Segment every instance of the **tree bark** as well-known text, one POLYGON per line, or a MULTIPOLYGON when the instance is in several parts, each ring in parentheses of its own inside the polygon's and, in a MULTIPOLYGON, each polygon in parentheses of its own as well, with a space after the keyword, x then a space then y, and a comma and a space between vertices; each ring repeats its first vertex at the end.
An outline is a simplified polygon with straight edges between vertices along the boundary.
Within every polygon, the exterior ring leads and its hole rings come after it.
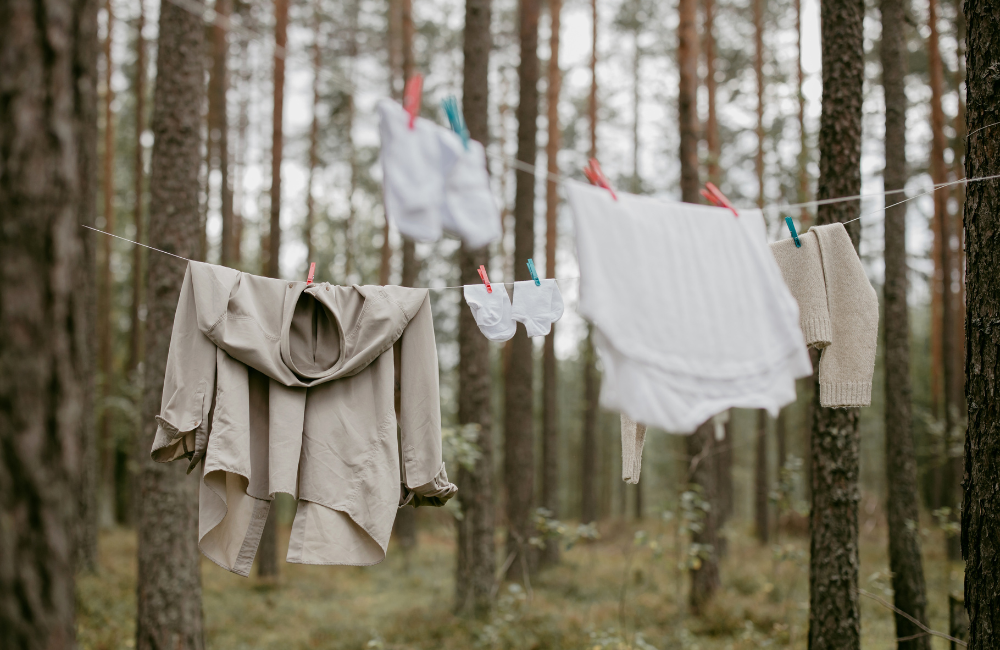
MULTIPOLYGON (((228 116, 226 99, 229 86, 228 59, 228 30, 218 25, 213 25, 211 29, 212 41, 212 66, 209 79, 209 171, 217 166, 220 172, 221 233, 220 264, 230 267, 236 263, 234 241, 233 196, 229 176, 228 116)), ((231 0, 216 0, 214 10, 220 18, 227 19, 231 12, 231 0)))
MULTIPOLYGON (((860 648, 860 616, 857 591, 858 577, 858 529, 857 520, 859 460, 858 409, 833 409, 820 407, 818 384, 813 397, 811 456, 812 503, 810 517, 810 613, 809 650, 847 650, 860 648)), ((826 0, 821 5, 822 68, 823 82, 822 113, 819 139, 820 161, 819 200, 860 193, 861 126, 864 71, 863 25, 864 9, 863 0, 826 0)), ((817 212, 817 224, 851 221, 859 216, 859 203, 851 201, 820 206, 817 212)), ((856 250, 860 239, 860 222, 854 221, 846 226, 856 250)))
MULTIPOLYGON (((136 74, 134 82, 135 98, 135 150, 133 180, 133 191, 134 195, 133 216, 135 231, 135 241, 143 243, 145 238, 145 225, 143 209, 145 184, 144 149, 142 142, 142 136, 146 127, 146 43, 142 34, 145 24, 145 0, 138 0, 138 6, 136 48, 136 74)), ((130 315, 131 331, 127 374, 128 380, 138 379, 134 375, 142 359, 143 325, 140 319, 143 296, 142 289, 145 281, 143 259, 143 246, 132 246, 132 295, 130 315)))
POLYGON ((321 35, 320 9, 318 1, 313 3, 313 52, 312 111, 309 134, 308 163, 308 175, 306 201, 306 213, 303 237, 307 248, 305 264, 307 269, 314 258, 314 251, 313 235, 315 216, 315 205, 313 192, 316 170, 319 164, 318 153, 319 117, 318 112, 320 100, 320 92, 319 79, 322 64, 320 39, 321 35))
MULTIPOLYGON (((917 487, 917 470, 911 419, 912 397, 910 378, 910 353, 907 296, 908 270, 906 255, 906 205, 899 205, 886 210, 884 226, 885 253, 884 318, 885 416, 887 499, 889 534, 889 555, 895 607, 927 625, 927 602, 919 535, 919 505, 917 487)), ((886 191, 904 188, 907 176, 905 119, 907 100, 905 93, 906 53, 905 26, 906 0, 881 0, 882 35, 880 52, 886 112, 884 185, 886 191)), ((896 638, 907 638, 896 645, 901 650, 930 650, 930 637, 919 635, 922 631, 907 618, 896 614, 896 638)))
POLYGON ((756 537, 761 544, 767 544, 769 540, 769 508, 767 426, 767 413, 763 410, 758 410, 756 438, 755 480, 754 516, 756 537))
POLYGON ((683 202, 700 203, 700 185, 698 169, 698 156, 697 73, 698 51, 696 26, 697 0, 679 0, 678 48, 677 52, 679 73, 678 116, 680 136, 681 191, 683 202))
POLYGON ((757 87, 756 124, 757 146, 755 160, 755 167, 758 183, 757 204, 758 208, 763 208, 765 187, 764 136, 764 96, 766 84, 763 71, 764 55, 763 33, 764 27, 765 0, 753 0, 753 12, 755 40, 754 69, 757 87))
MULTIPOLYGON (((99 523, 103 526, 110 526, 114 521, 114 496, 115 492, 114 473, 114 442, 111 428, 112 410, 105 407, 112 396, 113 364, 112 325, 113 321, 111 260, 113 237, 103 236, 100 241, 100 279, 98 285, 97 324, 101 406, 99 410, 99 489, 98 493, 99 523)), ((102 177, 102 191, 104 226, 106 232, 112 233, 116 230, 114 169, 115 161, 115 117, 113 109, 114 93, 111 83, 114 68, 112 53, 114 22, 114 14, 111 2, 106 0, 104 8, 106 17, 106 35, 103 43, 104 75, 103 111, 104 115, 102 177)))
POLYGON ((715 78, 716 68, 716 47, 714 33, 714 24, 715 4, 714 0, 703 0, 704 24, 705 82, 707 100, 707 115, 704 127, 704 136, 708 150, 707 171, 708 179, 715 184, 719 184, 721 177, 719 165, 719 159, 721 155, 721 146, 716 106, 717 83, 715 78))
MULTIPOLYGON (((801 0, 794 0, 796 24, 797 79, 797 91, 799 142, 800 147, 797 162, 797 201, 802 202, 808 201, 809 191, 808 157, 807 134, 805 120, 805 110, 806 102, 803 89, 804 83, 804 74, 802 66, 802 49, 801 0)), ((800 221, 801 229, 805 230, 809 221, 809 208, 803 207, 800 212, 800 221)))
POLYGON ((75 648, 75 572, 81 528, 82 507, 88 506, 79 493, 86 488, 88 455, 91 381, 94 368, 92 352, 93 248, 86 245, 81 224, 94 225, 97 121, 97 2, 90 0, 47 3, 5 3, 0 10, 0 57, 5 75, 0 94, 0 206, 4 226, 0 231, 0 436, 0 604, 0 646, 8 648, 75 648))
MULTIPOLYGON (((496 567, 493 474, 493 449, 492 384, 488 340, 480 333, 470 309, 461 308, 459 318, 459 421, 461 425, 478 424, 480 428, 476 441, 481 455, 472 469, 458 468, 459 497, 463 517, 458 523, 458 548, 455 602, 456 611, 480 618, 486 617, 491 609, 496 567)), ((463 111, 470 137, 486 145, 489 141, 489 108, 488 83, 489 55, 492 48, 491 23, 492 13, 491 0, 466 0, 465 10, 463 89, 463 111)), ((461 280, 462 284, 479 282, 477 267, 488 260, 488 249, 471 251, 463 247, 459 253, 461 280)))
MULTIPOLYGON (((534 530, 532 514, 534 490, 534 465, 533 374, 532 344, 523 327, 519 327, 510 344, 509 366, 505 378, 504 478, 507 496, 507 553, 517 552, 521 571, 513 570, 518 575, 534 570, 536 555, 528 541, 534 530)), ((520 62, 518 67, 519 85, 519 104, 516 111, 518 126, 518 142, 517 159, 532 166, 536 163, 539 61, 537 53, 540 0, 520 0, 519 13, 520 62)), ((514 218, 515 222, 514 281, 531 280, 525 261, 534 255, 534 220, 535 174, 518 168, 516 175, 514 218)))
POLYGON ((597 375, 595 353, 593 342, 592 325, 588 324, 587 335, 583 345, 584 367, 584 395, 582 433, 581 468, 581 521, 586 524, 596 521, 598 517, 597 489, 598 485, 597 450, 597 434, 599 379, 597 375))
MULTIPOLYGON (((173 318, 186 266, 170 256, 157 254, 148 259, 145 379, 143 385, 142 434, 136 443, 139 466, 138 549, 136 648, 140 650, 173 649, 203 649, 200 558, 197 546, 197 473, 187 477, 182 463, 162 464, 151 461, 149 451, 155 430, 154 417, 159 411, 173 318)), ((167 2, 160 9, 156 83, 152 121, 154 141, 150 179, 149 245, 192 260, 199 254, 200 227, 198 174, 201 161, 201 102, 204 91, 204 31, 200 16, 167 2)))
MULTIPOLYGON (((706 605, 710 602, 720 585, 718 560, 717 519, 717 508, 711 507, 704 515, 700 529, 691 533, 691 543, 701 546, 700 563, 690 569, 691 588, 688 602, 694 615, 703 614, 706 605)), ((687 454, 690 465, 688 482, 701 487, 701 499, 713 505, 717 502, 715 473, 716 455, 713 424, 710 420, 698 428, 694 433, 686 437, 687 454)))
MULTIPOLYGON (((547 110, 547 137, 546 150, 548 177, 546 181, 546 260, 545 273, 548 278, 556 278, 557 230, 559 199, 557 185, 551 177, 559 174, 558 155, 561 141, 560 124, 558 109, 562 78, 559 66, 560 26, 562 0, 549 0, 550 26, 550 56, 548 65, 547 110)), ((544 338, 543 358, 542 506, 548 510, 553 518, 559 518, 559 459, 560 455, 558 428, 557 397, 557 364, 555 352, 556 323, 552 323, 552 331, 544 338)), ((540 560, 545 566, 559 562, 559 540, 549 539, 543 549, 540 560)))
MULTIPOLYGON (((1000 536, 1000 493, 995 489, 1000 477, 1000 443, 996 423, 1000 418, 996 366, 1000 350, 995 333, 1000 301, 1000 252, 995 242, 995 233, 1000 225, 1000 192, 996 181, 968 183, 964 208, 967 258, 966 295, 966 399, 968 406, 968 425, 965 444, 964 501, 967 506, 962 513, 962 552, 966 562, 965 603, 970 622, 969 649, 983 650, 1000 646, 1000 566, 996 561, 1000 536)), ((1000 122, 1000 107, 996 100, 1000 90, 996 71, 1000 66, 1000 18, 996 4, 987 0, 965 0, 965 15, 967 30, 966 150, 965 177, 972 178, 1000 174, 1000 128, 986 126, 1000 122)))

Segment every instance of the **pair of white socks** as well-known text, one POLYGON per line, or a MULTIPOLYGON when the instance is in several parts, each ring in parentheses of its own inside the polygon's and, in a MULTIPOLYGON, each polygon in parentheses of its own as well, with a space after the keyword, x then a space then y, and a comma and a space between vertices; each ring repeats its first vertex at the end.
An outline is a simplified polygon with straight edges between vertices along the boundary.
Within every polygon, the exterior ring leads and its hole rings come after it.
POLYGON ((423 118, 416 118, 410 129, 410 117, 400 104, 384 98, 378 105, 380 124, 385 210, 401 233, 413 240, 430 242, 439 240, 444 230, 460 236, 469 249, 478 249, 498 239, 502 234, 500 216, 491 191, 484 148, 480 143, 470 139, 465 144, 458 134, 423 118))
POLYGON ((512 304, 504 285, 499 283, 492 284, 492 294, 485 285, 465 285, 464 296, 481 331, 489 339, 495 341, 506 341, 513 337, 516 330, 516 322, 522 322, 529 337, 544 336, 550 332, 552 323, 560 319, 564 311, 564 304, 555 279, 544 279, 539 286, 533 280, 514 282, 514 300, 512 304))

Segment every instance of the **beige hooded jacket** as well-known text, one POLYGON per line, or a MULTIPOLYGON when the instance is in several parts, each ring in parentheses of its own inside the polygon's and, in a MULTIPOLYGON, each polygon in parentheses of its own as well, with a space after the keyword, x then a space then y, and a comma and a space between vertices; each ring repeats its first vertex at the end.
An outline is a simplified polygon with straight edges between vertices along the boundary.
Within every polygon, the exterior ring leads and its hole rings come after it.
POLYGON ((442 462, 438 367, 428 290, 388 286, 337 286, 263 278, 220 266, 190 262, 183 283, 174 322, 152 459, 162 462, 189 457, 189 472, 204 458, 199 501, 199 548, 210 560, 235 573, 248 576, 273 495, 283 491, 298 499, 286 561, 307 564, 373 565, 384 559, 397 506, 442 505, 458 491, 449 481, 442 462), (394 344, 398 339, 400 373, 399 440, 394 402, 394 344))

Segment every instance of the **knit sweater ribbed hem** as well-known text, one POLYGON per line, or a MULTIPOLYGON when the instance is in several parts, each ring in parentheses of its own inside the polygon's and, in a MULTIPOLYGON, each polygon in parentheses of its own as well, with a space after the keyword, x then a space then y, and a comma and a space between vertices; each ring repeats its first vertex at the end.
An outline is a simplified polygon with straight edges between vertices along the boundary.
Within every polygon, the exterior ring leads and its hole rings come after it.
POLYGON ((829 408, 842 408, 870 406, 872 382, 849 382, 820 383, 820 398, 821 406, 829 408))
POLYGON ((832 328, 831 321, 827 318, 813 318, 809 319, 803 319, 800 323, 807 346, 813 347, 817 349, 822 349, 828 347, 832 342, 832 328))

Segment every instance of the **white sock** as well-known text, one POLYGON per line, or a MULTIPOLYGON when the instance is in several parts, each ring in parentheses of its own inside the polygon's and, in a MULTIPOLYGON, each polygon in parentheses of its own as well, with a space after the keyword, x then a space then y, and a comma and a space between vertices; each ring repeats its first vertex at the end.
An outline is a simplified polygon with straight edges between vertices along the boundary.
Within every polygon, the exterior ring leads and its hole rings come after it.
POLYGON ((514 282, 514 299, 512 309, 512 313, 514 320, 524 323, 527 335, 531 337, 547 335, 551 329, 551 323, 559 320, 563 314, 564 306, 560 291, 554 279, 543 279, 539 287, 533 280, 514 282))
POLYGON ((621 425, 622 460, 622 480, 631 484, 638 484, 641 468, 641 460, 646 429, 645 425, 636 422, 623 413, 620 415, 621 425))
POLYGON ((443 210, 445 178, 443 157, 446 152, 440 141, 439 126, 425 119, 416 118, 413 129, 409 128, 409 115, 400 104, 390 100, 381 100, 378 105, 380 120, 381 150, 385 211, 401 233, 416 241, 437 241, 442 235, 441 214, 443 210))
POLYGON ((441 137, 450 151, 448 157, 455 156, 456 161, 446 178, 445 191, 445 209, 442 216, 444 229, 461 237, 468 249, 477 250, 502 237, 501 219, 491 190, 483 144, 469 139, 467 150, 462 143, 460 136, 452 132, 444 132, 441 137))
POLYGON ((493 292, 489 293, 485 285, 464 285, 464 296, 481 331, 488 339, 495 341, 505 341, 510 339, 516 331, 516 324, 511 315, 511 303, 504 285, 500 283, 491 284, 493 292))

